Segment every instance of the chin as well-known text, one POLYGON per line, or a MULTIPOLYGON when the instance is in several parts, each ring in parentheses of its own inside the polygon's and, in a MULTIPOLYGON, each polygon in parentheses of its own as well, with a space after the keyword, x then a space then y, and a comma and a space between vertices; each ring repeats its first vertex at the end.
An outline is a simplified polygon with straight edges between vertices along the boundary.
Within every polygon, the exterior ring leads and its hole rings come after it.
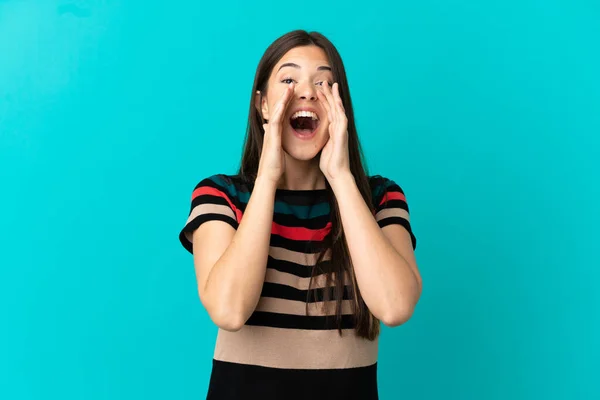
POLYGON ((311 151, 313 152, 299 151, 296 149, 291 149, 293 150, 289 151, 284 148, 284 149, 289 155, 292 158, 299 161, 309 161, 315 159, 319 153, 317 150, 317 152, 311 151))
POLYGON ((282 143, 283 149, 293 158, 300 161, 308 161, 313 159, 319 155, 325 144, 324 136, 326 132, 321 131, 316 133, 311 139, 305 139, 297 137, 290 126, 283 132, 282 143))

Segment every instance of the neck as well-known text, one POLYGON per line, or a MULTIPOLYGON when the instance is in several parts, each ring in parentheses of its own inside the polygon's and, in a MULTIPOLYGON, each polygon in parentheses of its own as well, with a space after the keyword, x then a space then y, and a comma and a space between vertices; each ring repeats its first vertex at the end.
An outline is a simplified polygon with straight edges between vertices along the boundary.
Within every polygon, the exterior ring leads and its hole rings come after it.
POLYGON ((325 178, 319 167, 319 161, 318 157, 310 160, 295 160, 287 154, 285 156, 285 171, 279 182, 277 187, 280 189, 293 190, 311 190, 326 189, 325 178))

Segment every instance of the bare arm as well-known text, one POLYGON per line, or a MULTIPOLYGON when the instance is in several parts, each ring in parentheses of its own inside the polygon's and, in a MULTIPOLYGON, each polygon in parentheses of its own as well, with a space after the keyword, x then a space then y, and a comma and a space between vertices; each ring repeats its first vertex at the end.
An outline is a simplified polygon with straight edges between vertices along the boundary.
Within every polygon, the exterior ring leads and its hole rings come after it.
POLYGON ((366 304, 373 314, 387 326, 397 326, 407 321, 411 316, 421 294, 421 277, 418 270, 409 234, 402 226, 388 226, 380 228, 361 195, 352 176, 348 176, 332 187, 334 191, 339 205, 342 222, 360 290, 366 304))
POLYGON ((422 284, 411 242, 412 238, 407 229, 397 224, 390 224, 381 228, 376 215, 374 216, 362 196, 350 169, 348 142, 348 121, 339 92, 339 84, 334 83, 332 92, 329 88, 327 82, 323 82, 323 92, 318 92, 320 103, 327 111, 329 123, 330 140, 321 151, 320 167, 331 186, 339 207, 342 225, 355 273, 358 286, 365 302, 372 314, 388 326, 397 326, 408 320, 412 314, 420 296, 422 284))
MULTIPOLYGON (((284 172, 285 164, 281 140, 282 118, 292 96, 294 85, 290 84, 277 102, 272 113, 264 116, 271 121, 264 125, 264 138, 257 176, 251 195, 242 219, 236 231, 228 224, 211 221, 201 225, 195 232, 193 236, 194 260, 197 276, 200 299, 214 322, 221 328, 232 331, 240 330, 257 306, 265 277, 273 218, 275 194, 278 181, 284 172)), ((263 114, 268 111, 265 107, 263 114)), ((258 107, 262 105, 257 101, 258 107)))
POLYGON ((223 329, 233 331, 241 329, 256 307, 259 300, 265 276, 274 208, 275 184, 257 179, 248 204, 237 230, 220 221, 209 221, 201 225, 193 234, 194 260, 200 299, 214 323, 223 329))

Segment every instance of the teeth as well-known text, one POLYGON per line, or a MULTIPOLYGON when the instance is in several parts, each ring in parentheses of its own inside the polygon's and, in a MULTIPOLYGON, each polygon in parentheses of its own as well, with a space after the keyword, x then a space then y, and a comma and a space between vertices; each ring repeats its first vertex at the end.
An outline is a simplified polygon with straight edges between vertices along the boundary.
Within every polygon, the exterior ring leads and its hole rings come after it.
POLYGON ((291 119, 295 119, 299 117, 310 117, 314 120, 318 120, 319 119, 316 113, 309 111, 298 111, 292 115, 291 119))

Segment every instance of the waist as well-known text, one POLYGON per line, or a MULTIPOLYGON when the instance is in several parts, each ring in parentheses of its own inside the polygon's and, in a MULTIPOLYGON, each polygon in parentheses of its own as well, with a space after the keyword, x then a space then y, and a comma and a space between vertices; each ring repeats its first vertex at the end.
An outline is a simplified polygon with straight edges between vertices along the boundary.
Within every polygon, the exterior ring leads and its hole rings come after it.
POLYGON ((378 354, 378 340, 371 341, 356 336, 354 329, 343 329, 341 337, 336 329, 326 330, 315 330, 293 329, 245 325, 241 330, 234 332, 219 330, 214 355, 216 360, 240 364, 287 369, 344 369, 370 366, 376 363, 378 354))
POLYGON ((302 369, 276 368, 227 362, 214 359, 207 399, 221 400, 228 399, 258 398, 262 400, 327 399, 342 398, 346 400, 373 400, 378 398, 377 389, 377 364, 361 367, 337 369, 302 369))

